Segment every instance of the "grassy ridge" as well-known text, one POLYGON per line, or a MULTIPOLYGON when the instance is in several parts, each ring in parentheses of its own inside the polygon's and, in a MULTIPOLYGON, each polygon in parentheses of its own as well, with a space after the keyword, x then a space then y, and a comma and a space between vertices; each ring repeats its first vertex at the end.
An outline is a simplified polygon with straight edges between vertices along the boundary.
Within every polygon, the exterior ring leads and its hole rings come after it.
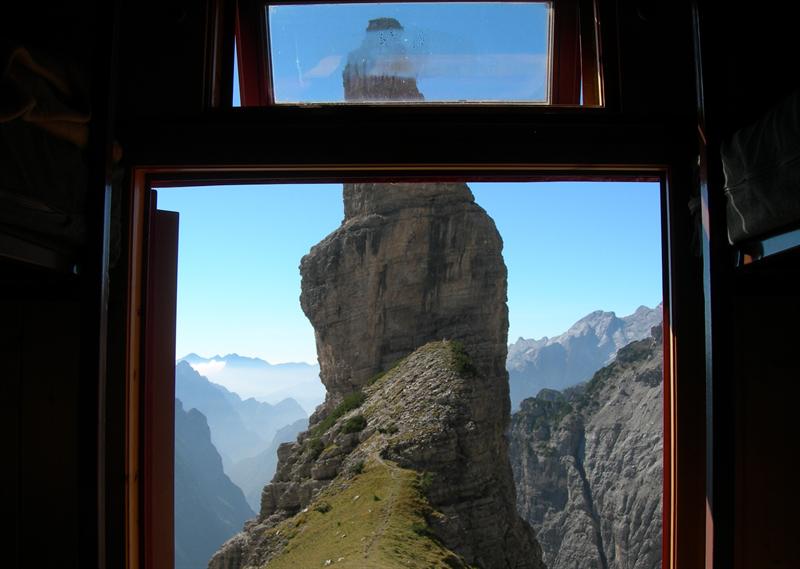
POLYGON ((366 395, 361 392, 355 392, 343 398, 345 399, 321 421, 311 429, 310 433, 312 437, 318 437, 326 432, 329 428, 335 424, 337 420, 350 411, 361 406, 366 399, 366 395))
POLYGON ((413 470, 402 469, 390 462, 373 457, 365 463, 360 473, 346 482, 335 481, 307 510, 268 530, 289 540, 283 552, 266 566, 270 569, 292 569, 330 566, 345 569, 393 569, 399 567, 426 569, 450 569, 467 567, 460 558, 444 547, 428 529, 426 517, 431 515, 430 507, 420 489, 420 476, 413 470))

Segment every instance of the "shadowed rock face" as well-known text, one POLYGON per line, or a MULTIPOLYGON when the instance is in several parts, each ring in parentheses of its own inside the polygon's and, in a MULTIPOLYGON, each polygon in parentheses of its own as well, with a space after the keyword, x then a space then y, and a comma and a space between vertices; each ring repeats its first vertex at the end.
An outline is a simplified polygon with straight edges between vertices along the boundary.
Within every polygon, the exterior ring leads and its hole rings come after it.
POLYGON ((224 472, 221 458, 211 441, 209 428, 205 416, 194 407, 185 412, 181 400, 175 399, 175 445, 174 468, 175 483, 174 510, 176 519, 175 532, 175 569, 194 569, 205 566, 217 547, 237 532, 244 522, 254 515, 241 491, 224 472))
POLYGON ((660 326, 653 329, 654 337, 634 342, 620 349, 614 362, 596 373, 590 382, 560 392, 544 389, 537 397, 523 400, 520 411, 513 415, 510 431, 510 455, 518 490, 517 509, 536 529, 549 569, 657 569, 661 566, 662 429, 662 342, 660 326))

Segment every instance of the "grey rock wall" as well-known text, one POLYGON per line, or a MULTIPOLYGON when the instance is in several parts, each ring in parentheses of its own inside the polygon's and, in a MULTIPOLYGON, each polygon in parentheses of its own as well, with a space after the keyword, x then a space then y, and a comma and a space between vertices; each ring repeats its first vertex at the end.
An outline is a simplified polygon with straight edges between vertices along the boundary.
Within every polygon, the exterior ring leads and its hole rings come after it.
POLYGON ((498 425, 508 418, 508 396, 505 366, 508 320, 506 303, 506 268, 501 255, 502 241, 491 218, 478 206, 466 184, 425 183, 421 184, 346 184, 344 188, 345 216, 342 226, 317 245, 301 261, 302 286, 301 305, 315 329, 321 379, 328 391, 328 406, 337 404, 346 395, 361 388, 372 377, 429 340, 461 340, 482 373, 497 380, 496 391, 487 395, 498 410, 498 425))
MULTIPOLYGON (((301 306, 314 328, 321 379, 327 390, 325 403, 311 416, 309 433, 278 448, 278 468, 272 483, 263 489, 260 515, 213 557, 210 569, 258 568, 281 554, 286 542, 265 530, 305 509, 334 482, 347 485, 347 474, 359 460, 388 461, 433 477, 424 492, 436 514, 427 520, 442 545, 453 552, 451 567, 479 566, 485 569, 543 569, 540 549, 532 530, 515 512, 513 483, 505 434, 509 419, 508 376, 506 370, 508 315, 506 303, 507 273, 502 256, 502 241, 492 219, 475 202, 470 189, 463 183, 363 183, 343 185, 345 218, 341 226, 317 245, 301 260, 301 306), (351 433, 346 421, 355 420, 355 410, 342 405, 355 399, 362 403, 366 429, 351 433)), ((402 25, 390 17, 370 20, 362 46, 349 55, 343 78, 346 101, 422 99, 414 79, 396 71, 403 60, 402 25)), ((398 566, 422 567, 412 554, 398 566)))
POLYGON ((517 510, 535 527, 548 569, 661 569, 662 458, 662 364, 663 354, 660 326, 653 329, 654 337, 634 342, 619 350, 615 362, 597 372, 588 383, 561 392, 544 389, 537 397, 523 400, 520 411, 513 415, 510 432, 510 453, 517 490, 517 510))
POLYGON ((232 569, 261 566, 280 553, 282 545, 265 539, 267 529, 303 511, 360 457, 379 456, 409 469, 434 474, 426 496, 439 514, 430 523, 442 543, 467 563, 490 569, 542 569, 540 548, 531 529, 514 510, 514 489, 505 436, 509 418, 508 377, 504 367, 507 347, 506 268, 502 258, 502 242, 492 220, 476 203, 465 184, 352 184, 344 186, 345 218, 341 227, 318 244, 301 261, 301 306, 314 326, 322 380, 328 391, 325 404, 311 417, 309 433, 278 449, 279 465, 272 483, 263 490, 260 516, 219 552, 210 565, 214 569, 232 569), (358 393, 367 398, 363 405, 368 428, 360 433, 348 433, 341 425, 353 412, 340 417, 341 404, 358 393), (461 371, 454 374, 431 346, 458 346, 465 359, 461 371))

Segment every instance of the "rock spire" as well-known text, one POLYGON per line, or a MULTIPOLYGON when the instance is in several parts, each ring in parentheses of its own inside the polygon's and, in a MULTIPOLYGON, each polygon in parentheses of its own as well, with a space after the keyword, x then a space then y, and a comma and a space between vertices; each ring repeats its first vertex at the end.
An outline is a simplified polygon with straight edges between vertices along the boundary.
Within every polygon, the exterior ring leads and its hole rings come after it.
MULTIPOLYGON (((508 325, 506 268, 502 256, 502 241, 492 219, 477 205, 466 183, 363 183, 343 185, 345 217, 340 227, 312 248, 301 261, 301 307, 314 327, 321 378, 327 390, 326 400, 311 417, 309 431, 279 447, 277 475, 263 491, 259 517, 223 546, 211 561, 210 569, 309 567, 334 564, 355 569, 373 566, 506 569, 545 569, 532 528, 518 516, 505 432, 509 422, 508 376, 505 367, 508 325)), ((396 100, 397 93, 421 98, 413 78, 403 76, 402 26, 390 17, 370 21, 364 45, 352 55, 343 75, 347 100, 396 100)))

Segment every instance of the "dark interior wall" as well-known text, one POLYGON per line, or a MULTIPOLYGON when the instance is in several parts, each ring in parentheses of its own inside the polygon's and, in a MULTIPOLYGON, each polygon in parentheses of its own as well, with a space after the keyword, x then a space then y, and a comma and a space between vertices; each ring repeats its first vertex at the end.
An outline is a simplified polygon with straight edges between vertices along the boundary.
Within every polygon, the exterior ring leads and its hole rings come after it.
POLYGON ((800 497, 795 459, 800 453, 797 419, 797 404, 800 399, 800 360, 798 356, 800 311, 800 251, 744 267, 737 276, 734 301, 734 340, 730 354, 733 360, 737 418, 736 439, 736 568, 791 569, 800 567, 800 550, 796 542, 797 515, 800 510, 800 497))
MULTIPOLYGON (((720 319, 714 330, 723 343, 718 346, 718 363, 726 370, 716 390, 726 392, 725 405, 716 414, 729 416, 728 427, 714 432, 715 443, 731 456, 722 462, 721 481, 729 480, 731 507, 726 508, 733 520, 729 542, 718 544, 729 551, 720 553, 737 569, 786 569, 800 567, 800 558, 793 533, 800 504, 796 490, 797 479, 790 465, 799 448, 796 421, 800 364, 797 354, 800 337, 797 324, 800 313, 800 252, 786 253, 734 269, 732 249, 723 253, 724 273, 720 319)), ((800 76, 792 70, 797 66, 796 20, 789 4, 772 4, 763 7, 743 2, 699 2, 704 60, 704 87, 710 167, 710 190, 722 196, 723 183, 718 145, 738 129, 757 121, 772 106, 800 85, 800 76)))
POLYGON ((0 39, 13 47, 20 45, 41 50, 59 58, 85 65, 87 71, 94 47, 92 40, 98 13, 94 2, 89 1, 77 2, 62 2, 42 0, 32 0, 23 2, 10 2, 3 5, 3 17, 0 21, 0 39))
POLYGON ((127 123, 141 117, 190 115, 202 112, 205 96, 206 63, 211 55, 204 50, 207 33, 206 22, 211 0, 142 0, 135 2, 124 2, 120 19, 119 100, 120 125, 123 129, 127 123))
MULTIPOLYGON (((98 350, 86 349, 97 340, 97 328, 91 319, 99 302, 95 277, 99 276, 94 252, 99 248, 96 230, 102 218, 89 208, 98 198, 88 188, 105 174, 97 168, 104 151, 97 134, 110 124, 95 92, 108 90, 108 75, 93 83, 98 62, 112 50, 107 39, 109 3, 100 0, 69 2, 28 0, 4 3, 0 23, 0 49, 27 48, 36 61, 74 78, 75 98, 92 105, 92 121, 88 129, 89 147, 84 149, 48 135, 29 123, 0 124, 14 153, 7 157, 20 172, 21 183, 0 188, 24 202, 33 196, 56 208, 63 202, 81 204, 73 214, 87 222, 87 236, 65 247, 64 262, 53 268, 41 270, 0 257, 0 346, 3 362, 2 432, 5 438, 3 501, 3 520, 12 525, 15 538, 3 566, 92 567, 97 561, 98 509, 97 427, 98 423, 98 350), (44 144, 15 144, 14 132, 29 128, 44 144), (40 178, 60 183, 65 177, 75 183, 34 184, 40 178), (79 166, 81 178, 67 169, 79 166), (80 268, 77 275, 72 272, 73 265, 80 268)), ((59 239, 58 227, 51 227, 55 241, 59 239)), ((0 227, 0 238, 5 237, 4 227, 0 227)))
MULTIPOLYGON (((618 63, 621 76, 622 111, 633 116, 646 116, 650 121, 655 117, 677 117, 685 120, 689 109, 688 119, 693 121, 695 102, 693 54, 690 3, 671 0, 619 0, 617 25, 619 30, 618 63)), ((607 26, 601 24, 601 30, 607 26)))
POLYGON ((42 287, 40 283, 10 284, 6 280, 0 290, 3 294, 0 304, 0 360, 3 364, 2 428, 4 443, 3 492, 4 521, 12 526, 15 537, 12 550, 3 562, 7 567, 23 567, 35 560, 35 564, 44 567, 79 568, 79 500, 81 485, 77 460, 79 455, 78 402, 80 371, 80 341, 76 329, 80 324, 80 304, 64 295, 69 286, 42 287))
MULTIPOLYGON (((20 567, 32 563, 55 567, 80 567, 80 506, 78 401, 80 370, 80 302, 73 280, 58 278, 0 259, 0 357, 3 363, 2 428, 4 445, 3 520, 13 528, 13 546, 3 564, 9 567, 20 567)), ((6 49, 22 46, 61 62, 88 82, 92 48, 90 41, 94 12, 88 3, 32 2, 4 4, 0 27, 0 40, 6 49)))
POLYGON ((716 4, 708 2, 711 12, 706 31, 714 48, 717 64, 711 72, 720 91, 717 112, 721 121, 725 126, 723 134, 728 134, 758 119, 767 109, 798 87, 797 60, 800 50, 797 43, 797 20, 791 3, 770 3, 764 6, 739 0, 716 4))

